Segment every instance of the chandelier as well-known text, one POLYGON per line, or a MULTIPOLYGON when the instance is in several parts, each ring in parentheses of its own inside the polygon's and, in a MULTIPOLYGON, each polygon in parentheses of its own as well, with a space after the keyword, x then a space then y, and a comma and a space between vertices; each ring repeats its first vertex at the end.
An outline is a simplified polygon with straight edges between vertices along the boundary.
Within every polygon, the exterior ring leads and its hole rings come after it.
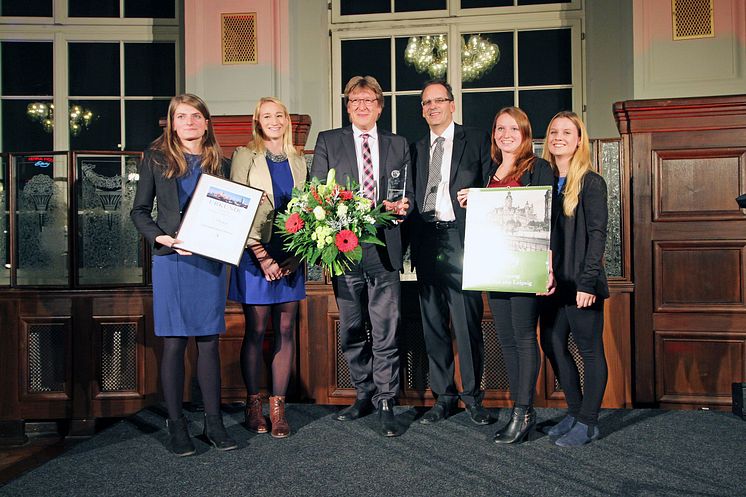
MULTIPOLYGON (((32 102, 27 107, 27 114, 30 120, 40 122, 46 132, 51 133, 54 127, 54 104, 48 104, 41 102, 32 102)), ((78 136, 83 129, 87 129, 95 116, 91 110, 85 109, 78 105, 72 105, 69 109, 69 125, 71 136, 78 136)))
MULTIPOLYGON (((448 47, 445 34, 436 35, 414 36, 409 38, 404 56, 407 63, 414 66, 416 71, 421 73, 426 72, 433 78, 443 78, 446 72, 448 59, 447 54, 448 47)), ((499 47, 495 44, 475 33, 466 42, 462 37, 461 44, 461 59, 462 81, 472 81, 476 80, 493 68, 495 64, 499 61, 500 53, 499 47)))

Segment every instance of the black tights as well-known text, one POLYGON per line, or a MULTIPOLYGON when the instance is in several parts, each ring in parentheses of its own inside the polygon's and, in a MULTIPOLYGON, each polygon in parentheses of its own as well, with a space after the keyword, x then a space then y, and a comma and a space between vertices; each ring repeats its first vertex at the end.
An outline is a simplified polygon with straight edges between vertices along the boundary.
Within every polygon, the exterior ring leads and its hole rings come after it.
POLYGON ((608 377, 603 342, 603 300, 599 300, 591 307, 579 309, 575 304, 566 305, 556 301, 542 308, 541 319, 541 341, 543 350, 548 357, 563 389, 568 406, 569 413, 585 425, 596 425, 608 377), (584 368, 584 387, 581 393, 578 368, 568 349, 568 338, 571 331, 582 359, 584 368))
MULTIPOLYGON (((169 418, 178 420, 182 415, 182 409, 184 385, 184 358, 188 337, 170 337, 164 337, 164 345, 161 363, 161 380, 169 418)), ((197 364, 197 375, 206 414, 215 415, 220 414, 220 394, 221 386, 219 348, 218 334, 212 335, 195 337, 198 351, 197 364)))
POLYGON ((517 406, 528 407, 533 405, 535 390, 539 372, 539 354, 536 329, 538 320, 538 300, 536 296, 523 294, 496 292, 489 292, 488 301, 501 345, 501 349, 508 375, 512 400, 517 406))
POLYGON ((270 315, 272 316, 274 345, 271 364, 272 374, 272 395, 279 396, 285 396, 289 382, 294 356, 295 346, 295 323, 298 310, 298 300, 279 304, 267 305, 243 305, 245 320, 245 333, 241 350, 241 368, 244 381, 249 394, 259 394, 259 384, 263 359, 263 347, 264 337, 270 315))

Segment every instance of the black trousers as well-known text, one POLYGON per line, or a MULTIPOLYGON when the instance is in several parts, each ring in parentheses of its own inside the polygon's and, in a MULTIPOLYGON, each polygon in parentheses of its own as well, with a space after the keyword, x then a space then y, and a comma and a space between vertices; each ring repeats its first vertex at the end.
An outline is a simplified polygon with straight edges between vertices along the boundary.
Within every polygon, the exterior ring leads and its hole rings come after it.
POLYGON ((400 285, 399 272, 390 268, 386 257, 374 246, 364 245, 362 261, 343 275, 333 278, 333 287, 340 315, 340 343, 343 354, 348 363, 352 382, 359 399, 370 398, 376 407, 381 400, 394 398, 398 392, 400 384, 400 370, 397 331, 400 318, 400 285), (368 340, 365 324, 368 317, 370 323, 372 340, 368 340))
POLYGON ((510 385, 511 399, 515 404, 523 406, 532 406, 534 402, 535 390, 539 372, 539 353, 537 335, 537 327, 539 312, 538 298, 534 295, 517 293, 497 292, 488 292, 488 303, 492 313, 497 334, 499 338, 504 361, 507 371, 510 385))
POLYGON ((457 228, 436 229, 434 223, 426 223, 421 235, 416 268, 424 338, 429 360, 429 380, 431 389, 439 402, 455 404, 459 396, 467 404, 480 403, 482 397, 481 386, 484 351, 481 323, 483 308, 481 292, 462 290, 463 245, 457 228), (462 392, 458 393, 454 379, 455 364, 451 334, 452 323, 457 346, 462 386, 462 392))
POLYGON ((541 316, 541 344, 558 378, 568 404, 569 414, 586 425, 596 425, 607 381, 608 373, 603 344, 603 300, 599 300, 591 307, 579 309, 574 303, 564 302, 558 298, 549 298, 542 303, 541 316), (578 368, 568 349, 568 338, 571 331, 583 362, 584 372, 584 388, 581 392, 578 368))

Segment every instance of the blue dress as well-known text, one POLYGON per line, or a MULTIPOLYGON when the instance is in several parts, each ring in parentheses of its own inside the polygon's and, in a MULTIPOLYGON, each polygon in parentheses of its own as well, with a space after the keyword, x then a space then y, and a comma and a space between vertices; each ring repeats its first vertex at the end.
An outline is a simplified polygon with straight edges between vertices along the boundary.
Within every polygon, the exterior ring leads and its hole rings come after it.
MULTIPOLYGON (((152 257, 153 309, 156 336, 200 336, 224 333, 226 329, 224 314, 226 302, 225 290, 226 284, 226 272, 225 265, 198 255, 182 256, 176 253, 152 257)), ((186 154, 189 173, 177 180, 180 208, 183 210, 194 191, 197 181, 201 175, 200 156, 186 154)))
MULTIPOLYGON (((303 271, 301 266, 292 274, 271 282, 266 280, 262 271, 251 250, 247 249, 243 254, 238 267, 232 270, 228 298, 241 303, 256 305, 267 305, 302 300, 305 296, 305 287, 303 271)), ((280 212, 284 211, 291 198, 294 183, 288 160, 276 163, 267 158, 268 165, 272 181, 275 211, 280 212)), ((280 264, 291 255, 283 249, 284 241, 273 224, 271 239, 264 246, 270 256, 280 264)))

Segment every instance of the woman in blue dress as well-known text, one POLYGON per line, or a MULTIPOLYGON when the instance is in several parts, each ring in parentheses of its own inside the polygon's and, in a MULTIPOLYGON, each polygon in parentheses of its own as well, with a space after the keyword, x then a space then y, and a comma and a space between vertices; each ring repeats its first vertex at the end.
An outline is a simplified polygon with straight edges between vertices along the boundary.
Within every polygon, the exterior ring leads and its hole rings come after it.
POLYGON ((195 450, 182 409, 184 382, 184 356, 189 336, 195 337, 198 351, 197 374, 205 410, 204 435, 219 450, 235 449, 237 445, 225 430, 220 409, 220 366, 218 336, 226 330, 224 315, 225 305, 226 270, 223 263, 213 261, 177 248, 179 241, 175 237, 183 212, 202 172, 225 177, 227 172, 220 148, 215 138, 209 112, 204 101, 195 95, 185 94, 172 98, 168 109, 167 124, 162 135, 152 143, 144 155, 139 167, 139 180, 131 217, 137 229, 152 246, 153 309, 155 334, 163 338, 163 352, 160 365, 161 379, 168 415, 169 447, 178 457, 194 454, 195 450), (157 197, 157 219, 153 219, 151 212, 157 197))
POLYGON ((233 154, 231 179, 264 191, 265 195, 258 209, 240 265, 232 274, 228 297, 232 300, 242 303, 245 319, 245 332, 241 352, 241 368, 247 391, 245 418, 247 429, 257 433, 266 433, 268 429, 262 410, 262 404, 259 388, 263 358, 263 346, 265 331, 271 316, 274 343, 271 368, 271 390, 269 410, 272 436, 278 438, 288 437, 290 428, 285 416, 285 397, 290 377, 295 352, 295 326, 299 301, 305 298, 304 274, 300 267, 300 260, 283 250, 283 242, 274 225, 275 213, 284 211, 291 197, 293 187, 300 187, 306 180, 307 168, 304 160, 293 147, 290 117, 284 104, 276 98, 264 97, 259 100, 253 115, 253 141, 246 147, 239 147, 233 154))

